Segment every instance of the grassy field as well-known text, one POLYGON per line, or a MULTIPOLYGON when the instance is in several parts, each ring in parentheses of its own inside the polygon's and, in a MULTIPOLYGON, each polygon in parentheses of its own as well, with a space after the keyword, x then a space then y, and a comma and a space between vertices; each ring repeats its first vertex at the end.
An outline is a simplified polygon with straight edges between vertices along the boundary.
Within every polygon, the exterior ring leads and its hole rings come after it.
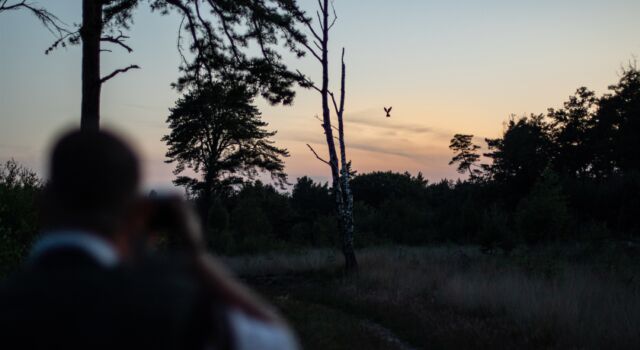
POLYGON ((288 255, 265 255, 225 259, 231 268, 278 306, 296 329, 306 349, 376 349, 467 348, 494 349, 637 348, 640 344, 640 270, 638 248, 613 243, 594 246, 559 246, 517 251, 510 254, 485 254, 475 247, 446 246, 417 248, 397 246, 370 248, 359 251, 360 270, 357 276, 345 277, 340 270, 341 256, 331 250, 314 250, 288 255))

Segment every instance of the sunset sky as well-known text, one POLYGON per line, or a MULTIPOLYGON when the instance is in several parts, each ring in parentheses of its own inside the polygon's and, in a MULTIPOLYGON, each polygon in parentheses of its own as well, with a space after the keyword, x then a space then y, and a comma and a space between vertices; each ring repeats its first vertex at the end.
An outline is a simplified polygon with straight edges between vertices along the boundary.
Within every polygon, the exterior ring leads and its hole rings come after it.
MULTIPOLYGON (((559 107, 579 86, 586 86, 601 94, 617 80, 620 67, 640 52, 640 0, 529 0, 525 1, 471 0, 335 0, 339 18, 332 35, 333 84, 338 82, 339 49, 346 47, 347 78, 346 122, 348 153, 357 172, 384 170, 421 172, 430 180, 459 177, 455 169, 447 164, 451 156, 448 145, 453 133, 470 133, 480 138, 500 136, 504 122, 510 114, 543 113, 549 107, 559 107), (386 119, 382 106, 393 106, 392 118, 386 119)), ((31 14, 21 11, 0 14, 0 162, 13 158, 45 175, 46 151, 58 132, 79 124, 80 106, 80 47, 60 49, 47 56, 43 52, 54 39, 31 14)), ((168 187, 173 177, 172 166, 163 162, 166 149, 160 138, 168 132, 165 122, 168 111, 179 95, 168 86, 178 77, 179 57, 175 46, 179 17, 150 13, 146 5, 137 10, 129 44, 136 50, 131 54, 118 50, 103 54, 103 73, 135 62, 143 68, 117 77, 102 87, 102 125, 124 132, 144 155, 146 187, 168 187)), ((327 167, 315 159, 304 144, 311 143, 322 154, 326 153, 322 130, 314 115, 321 113, 320 96, 314 90, 299 90, 294 107, 270 106, 262 100, 256 101, 271 129, 278 130, 277 143, 291 151, 286 168, 292 180, 305 174, 323 182, 330 175, 327 167)), ((81 21, 81 0, 35 0, 69 24, 81 21)), ((301 60, 287 58, 287 63, 317 79, 320 67, 309 57, 301 60)), ((303 7, 313 10, 316 0, 299 0, 303 7)))

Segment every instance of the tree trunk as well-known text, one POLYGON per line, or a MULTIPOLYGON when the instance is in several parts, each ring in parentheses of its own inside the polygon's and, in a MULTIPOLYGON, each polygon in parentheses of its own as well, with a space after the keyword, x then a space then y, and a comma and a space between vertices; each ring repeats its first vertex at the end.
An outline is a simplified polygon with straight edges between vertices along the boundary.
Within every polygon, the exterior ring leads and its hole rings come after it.
POLYGON ((100 65, 100 41, 103 23, 102 20, 102 1, 96 0, 83 0, 83 11, 82 26, 80 32, 82 43, 82 91, 81 114, 81 130, 84 132, 95 132, 99 130, 100 94, 101 90, 100 65))
POLYGON ((217 178, 217 174, 214 174, 211 170, 212 166, 210 162, 206 170, 205 168, 204 186, 205 186, 201 194, 201 205, 200 212, 203 225, 205 232, 209 232, 211 225, 209 214, 212 206, 214 195, 214 183, 217 178))
MULTIPOLYGON (((339 139, 342 158, 342 171, 343 175, 347 172, 346 176, 341 176, 340 166, 337 155, 331 123, 329 99, 329 82, 328 51, 329 33, 330 25, 328 20, 329 14, 329 0, 324 0, 322 15, 322 40, 321 44, 322 50, 321 60, 322 66, 322 83, 320 91, 322 99, 323 125, 327 143, 329 155, 329 164, 331 168, 332 180, 340 233, 342 238, 342 249, 345 260, 345 268, 348 273, 353 272, 357 267, 357 262, 353 246, 353 226, 352 201, 348 183, 348 174, 344 144, 344 136, 341 123, 339 130, 339 139)), ((341 109, 344 109, 344 64, 343 64, 341 109)), ((336 110, 340 124, 342 115, 341 111, 336 110)))
POLYGON ((353 211, 353 195, 350 188, 350 173, 349 164, 347 160, 344 133, 344 126, 343 117, 344 113, 345 93, 346 67, 344 61, 345 51, 343 47, 341 61, 341 76, 340 103, 336 110, 337 117, 338 121, 339 143, 341 159, 341 185, 343 200, 342 199, 343 206, 341 215, 343 246, 343 252, 345 259, 346 271, 352 271, 357 270, 357 263, 353 243, 354 228, 353 211))

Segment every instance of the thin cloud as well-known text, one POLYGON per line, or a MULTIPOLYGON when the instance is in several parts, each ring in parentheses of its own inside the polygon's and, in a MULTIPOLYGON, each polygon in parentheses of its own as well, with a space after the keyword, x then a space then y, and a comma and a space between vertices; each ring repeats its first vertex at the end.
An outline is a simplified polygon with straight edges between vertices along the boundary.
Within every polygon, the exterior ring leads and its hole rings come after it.
POLYGON ((444 130, 440 130, 430 127, 418 124, 412 124, 398 123, 394 121, 393 117, 387 119, 383 115, 372 110, 368 110, 359 112, 348 114, 345 117, 345 123, 373 127, 383 129, 390 131, 401 131, 419 134, 433 134, 440 137, 450 137, 452 133, 444 130))
POLYGON ((403 157, 420 163, 428 163, 434 161, 440 161, 444 159, 448 159, 448 154, 439 152, 427 153, 428 152, 406 150, 388 146, 370 143, 349 143, 348 148, 360 150, 375 153, 397 156, 403 157))
POLYGON ((300 142, 318 144, 326 142, 324 135, 319 132, 317 133, 312 133, 308 131, 294 130, 280 130, 275 137, 276 140, 284 140, 300 142))
MULTIPOLYGON (((347 149, 358 150, 374 153, 394 156, 398 156, 422 163, 432 161, 436 158, 439 160, 445 154, 425 152, 428 146, 422 146, 413 144, 409 139, 395 137, 389 140, 382 140, 360 137, 355 134, 353 138, 346 138, 347 149)), ((326 141, 323 134, 319 133, 313 133, 306 130, 302 130, 294 131, 289 130, 278 134, 277 139, 283 141, 292 141, 324 146, 326 141)))
MULTIPOLYGON (((371 145, 364 143, 355 143, 347 141, 347 149, 356 149, 371 152, 405 157, 407 158, 414 159, 414 155, 408 152, 398 150, 390 149, 378 146, 371 145)), ((299 142, 306 143, 314 145, 325 145, 325 141, 322 137, 316 136, 312 136, 310 137, 302 135, 297 135, 289 135, 279 138, 282 140, 299 142)))
MULTIPOLYGON (((438 160, 445 159, 447 155, 438 153, 426 154, 428 153, 418 151, 414 152, 389 145, 381 145, 380 143, 352 142, 347 141, 347 150, 357 150, 379 154, 403 157, 414 161, 422 163, 438 160)), ((282 139, 292 141, 308 143, 314 145, 325 145, 325 141, 319 137, 307 138, 300 136, 292 136, 290 137, 285 137, 282 139)))
POLYGON ((411 159, 416 160, 421 157, 417 154, 405 151, 378 146, 370 144, 356 143, 348 143, 347 147, 352 149, 356 149, 370 152, 390 155, 399 156, 411 159))
POLYGON ((407 124, 399 124, 388 122, 384 120, 377 120, 373 118, 351 117, 351 119, 348 115, 345 119, 345 123, 349 124, 353 124, 369 126, 386 129, 393 130, 407 131, 415 133, 437 133, 433 128, 415 125, 407 124))

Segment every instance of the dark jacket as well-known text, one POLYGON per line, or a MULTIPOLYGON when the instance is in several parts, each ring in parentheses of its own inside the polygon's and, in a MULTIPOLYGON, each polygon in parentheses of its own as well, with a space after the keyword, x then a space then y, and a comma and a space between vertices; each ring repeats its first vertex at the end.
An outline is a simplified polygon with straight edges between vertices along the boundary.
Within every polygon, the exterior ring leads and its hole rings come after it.
POLYGON ((104 268, 83 251, 72 248, 66 248, 47 252, 32 264, 0 285, 0 338, 4 349, 120 349, 203 349, 212 328, 212 304, 204 296, 197 282, 191 277, 186 263, 177 263, 178 259, 166 260, 150 260, 135 267, 104 268))

